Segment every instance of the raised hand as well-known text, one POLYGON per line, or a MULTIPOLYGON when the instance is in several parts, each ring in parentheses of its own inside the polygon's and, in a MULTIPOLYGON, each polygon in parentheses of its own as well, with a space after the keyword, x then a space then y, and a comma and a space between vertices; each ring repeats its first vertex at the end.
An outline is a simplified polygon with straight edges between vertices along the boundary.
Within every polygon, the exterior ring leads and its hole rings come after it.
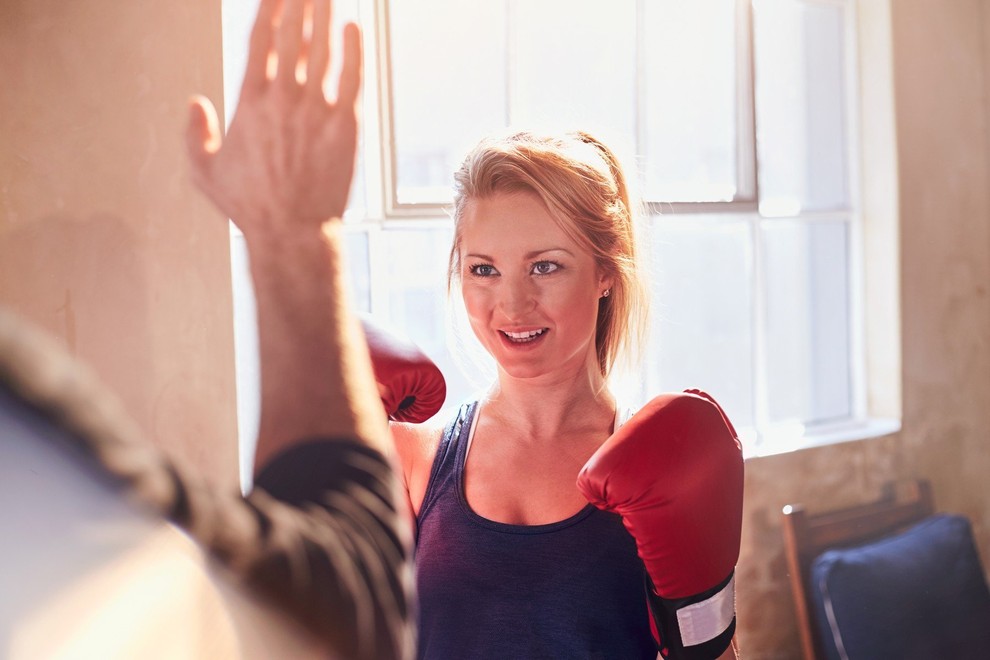
POLYGON ((355 24, 345 26, 341 74, 334 99, 328 99, 323 88, 330 66, 332 0, 261 0, 249 45, 249 55, 238 108, 225 138, 221 138, 214 106, 206 99, 193 99, 186 136, 193 177, 200 189, 242 229, 248 247, 257 312, 261 377, 261 412, 255 462, 258 469, 274 456, 309 438, 353 439, 384 449, 389 438, 363 336, 348 304, 343 279, 341 230, 337 221, 345 210, 355 165, 358 128, 356 104, 361 78, 360 32, 355 24))
POLYGON ((320 228, 325 221, 343 215, 354 171, 358 131, 356 103, 361 79, 360 29, 352 22, 344 28, 342 69, 335 99, 329 100, 323 91, 330 64, 331 0, 262 0, 252 32, 248 61, 238 106, 225 139, 221 137, 215 107, 206 97, 195 97, 190 104, 187 144, 195 183, 241 229, 249 243, 282 232, 297 232, 320 228), (307 19, 313 26, 306 30, 307 19))

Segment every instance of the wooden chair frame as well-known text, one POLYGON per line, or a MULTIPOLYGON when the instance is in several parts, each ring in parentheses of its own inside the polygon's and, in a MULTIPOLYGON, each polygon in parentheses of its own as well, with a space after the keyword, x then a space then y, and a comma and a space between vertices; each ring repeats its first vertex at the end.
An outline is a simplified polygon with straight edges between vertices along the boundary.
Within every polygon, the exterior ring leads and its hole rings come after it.
POLYGON ((825 657, 818 629, 813 618, 813 607, 810 599, 810 569, 812 561, 826 549, 858 545, 897 532, 934 513, 934 501, 929 481, 918 479, 905 482, 891 482, 884 485, 880 499, 870 503, 817 514, 808 514, 800 503, 783 507, 782 523, 790 580, 801 637, 803 659, 808 660, 820 660, 825 657))

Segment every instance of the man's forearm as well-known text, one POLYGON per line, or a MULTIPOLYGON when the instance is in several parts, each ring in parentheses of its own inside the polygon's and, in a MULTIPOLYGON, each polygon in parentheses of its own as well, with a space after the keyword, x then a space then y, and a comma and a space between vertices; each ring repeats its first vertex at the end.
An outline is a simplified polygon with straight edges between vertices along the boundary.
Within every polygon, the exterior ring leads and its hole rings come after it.
POLYGON ((410 527, 398 511, 398 480, 383 452, 389 434, 362 331, 349 309, 344 287, 341 220, 353 178, 358 138, 357 101, 361 78, 360 30, 353 24, 345 24, 339 80, 332 101, 324 92, 331 50, 331 0, 261 0, 252 33, 247 65, 238 105, 226 135, 221 135, 215 107, 201 96, 192 100, 187 137, 193 179, 218 208, 240 228, 247 242, 258 313, 261 372, 261 418, 255 462, 258 487, 245 500, 234 498, 223 507, 212 490, 195 489, 203 503, 189 509, 188 523, 212 551, 253 585, 322 635, 335 652, 351 658, 406 658, 415 654, 410 527))
POLYGON ((283 232, 273 236, 255 237, 248 244, 258 312, 261 371, 262 409, 255 465, 256 471, 277 453, 300 441, 316 438, 353 438, 384 452, 387 435, 387 425, 374 382, 367 347, 356 318, 350 313, 344 283, 340 221, 331 221, 321 231, 283 232))

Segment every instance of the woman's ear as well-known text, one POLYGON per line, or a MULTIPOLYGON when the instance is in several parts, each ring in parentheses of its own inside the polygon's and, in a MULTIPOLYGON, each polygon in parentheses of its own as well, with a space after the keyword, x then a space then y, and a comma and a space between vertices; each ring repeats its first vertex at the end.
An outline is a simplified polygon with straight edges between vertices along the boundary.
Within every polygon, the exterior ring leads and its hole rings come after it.
POLYGON ((607 297, 611 292, 613 285, 614 277, 611 275, 600 273, 597 284, 599 297, 607 297))

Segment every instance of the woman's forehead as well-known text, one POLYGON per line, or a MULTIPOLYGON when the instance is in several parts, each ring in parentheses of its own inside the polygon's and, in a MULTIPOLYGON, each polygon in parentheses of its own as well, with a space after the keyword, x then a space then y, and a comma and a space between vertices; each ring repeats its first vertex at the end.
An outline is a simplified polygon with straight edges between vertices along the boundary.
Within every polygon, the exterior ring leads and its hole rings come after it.
POLYGON ((532 251, 538 249, 562 248, 575 252, 580 249, 554 218, 536 193, 521 191, 501 193, 482 198, 472 199, 465 206, 459 225, 461 250, 466 254, 484 246, 491 246, 486 249, 502 249, 508 251, 532 251))

